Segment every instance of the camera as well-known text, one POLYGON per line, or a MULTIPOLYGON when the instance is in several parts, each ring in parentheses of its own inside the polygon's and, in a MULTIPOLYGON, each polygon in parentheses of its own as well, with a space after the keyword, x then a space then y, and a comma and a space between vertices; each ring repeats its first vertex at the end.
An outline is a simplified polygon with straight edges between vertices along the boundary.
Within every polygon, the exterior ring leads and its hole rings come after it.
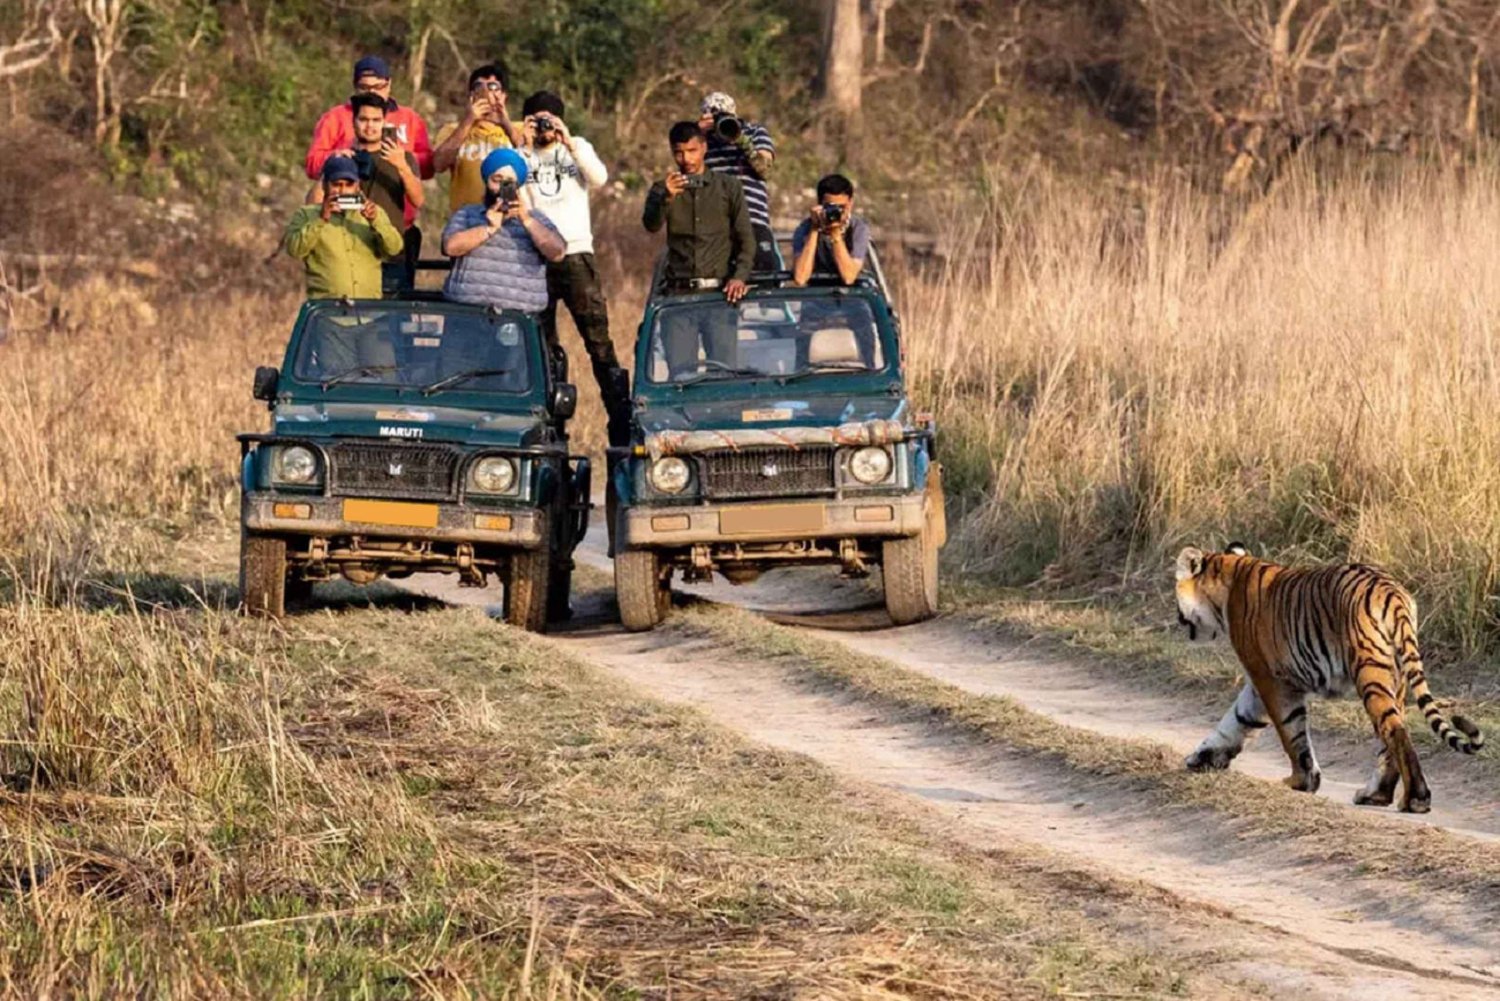
POLYGON ((335 206, 338 211, 345 212, 358 212, 362 210, 365 199, 360 195, 343 195, 335 198, 335 206))
POLYGON ((519 200, 519 186, 514 179, 506 177, 501 179, 496 194, 496 201, 503 206, 519 200))
POLYGON ((832 225, 843 221, 845 211, 844 206, 837 204, 826 204, 822 206, 822 216, 825 224, 832 225))
POLYGON ((702 173, 685 175, 685 187, 689 189, 703 188, 707 186, 710 180, 707 171, 702 173))
POLYGON ((722 140, 726 142, 737 142, 742 135, 744 130, 742 121, 737 116, 723 112, 714 114, 713 132, 722 140))
POLYGON ((549 115, 542 113, 538 113, 533 118, 534 126, 537 133, 541 133, 555 131, 556 127, 555 121, 549 115))

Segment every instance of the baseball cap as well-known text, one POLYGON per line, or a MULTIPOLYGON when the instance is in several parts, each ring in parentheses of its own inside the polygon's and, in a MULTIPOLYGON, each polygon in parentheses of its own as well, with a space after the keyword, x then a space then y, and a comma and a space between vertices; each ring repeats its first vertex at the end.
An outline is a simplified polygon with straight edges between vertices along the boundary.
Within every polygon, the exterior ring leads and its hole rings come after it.
POLYGON ((352 158, 343 156, 335 156, 327 159, 324 164, 322 171, 322 180, 326 183, 338 180, 360 181, 359 173, 357 164, 352 158))
POLYGON ((391 79, 391 72, 388 64, 383 58, 373 55, 366 55, 354 63, 353 78, 356 82, 364 76, 374 76, 387 81, 391 79))

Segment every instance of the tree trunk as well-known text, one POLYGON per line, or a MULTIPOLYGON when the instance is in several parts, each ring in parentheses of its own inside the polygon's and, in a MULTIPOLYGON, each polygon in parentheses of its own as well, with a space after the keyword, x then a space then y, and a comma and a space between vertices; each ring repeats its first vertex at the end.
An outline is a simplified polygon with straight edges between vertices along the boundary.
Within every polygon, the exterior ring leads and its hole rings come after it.
POLYGON ((862 97, 863 47, 860 0, 829 0, 831 7, 822 71, 824 99, 828 107, 846 126, 854 124, 859 117, 862 97))

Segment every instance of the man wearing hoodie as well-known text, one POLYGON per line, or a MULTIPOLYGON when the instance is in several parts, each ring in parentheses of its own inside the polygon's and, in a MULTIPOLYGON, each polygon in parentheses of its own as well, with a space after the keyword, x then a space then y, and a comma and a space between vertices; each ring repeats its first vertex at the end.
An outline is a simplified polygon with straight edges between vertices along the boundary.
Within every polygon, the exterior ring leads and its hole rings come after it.
POLYGON ((574 135, 564 121, 565 105, 557 94, 540 91, 529 96, 523 104, 523 152, 529 169, 526 185, 534 206, 551 218, 566 242, 565 257, 547 265, 548 305, 542 316, 543 327, 560 371, 566 372, 566 359, 557 335, 557 311, 560 303, 566 306, 589 354, 593 374, 604 403, 611 445, 624 445, 628 439, 629 399, 609 331, 607 306, 595 261, 589 199, 591 191, 601 187, 608 179, 607 169, 587 139, 574 135))

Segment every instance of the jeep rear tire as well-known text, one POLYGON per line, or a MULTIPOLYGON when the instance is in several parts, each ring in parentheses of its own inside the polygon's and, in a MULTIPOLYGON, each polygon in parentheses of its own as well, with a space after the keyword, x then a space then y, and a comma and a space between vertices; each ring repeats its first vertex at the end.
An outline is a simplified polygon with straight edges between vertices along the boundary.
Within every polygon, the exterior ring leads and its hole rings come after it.
POLYGON ((548 549, 518 551, 512 555, 504 582, 504 617, 506 622, 532 632, 545 632, 546 627, 552 559, 548 549))
POLYGON ((887 540, 882 544, 882 573, 885 604, 892 622, 898 626, 916 623, 930 618, 937 612, 938 596, 938 549, 930 527, 926 527, 915 537, 887 540))
POLYGON ((285 613, 287 575, 286 544, 283 539, 249 534, 242 531, 239 576, 241 609, 248 615, 276 619, 283 617, 285 613))
POLYGON ((636 632, 651 630, 665 619, 670 609, 670 570, 664 572, 657 552, 653 550, 625 550, 617 553, 614 559, 614 569, 617 601, 621 622, 628 631, 636 632))

